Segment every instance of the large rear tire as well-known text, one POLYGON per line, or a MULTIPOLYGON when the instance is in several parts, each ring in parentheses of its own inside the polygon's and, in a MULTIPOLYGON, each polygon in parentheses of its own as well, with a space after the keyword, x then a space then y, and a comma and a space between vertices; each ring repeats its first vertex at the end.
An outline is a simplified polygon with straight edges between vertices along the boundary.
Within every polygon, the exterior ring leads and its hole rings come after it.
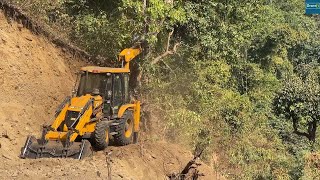
POLYGON ((95 131, 93 137, 93 147, 97 150, 103 150, 108 147, 109 141, 109 126, 107 122, 108 121, 101 121, 96 124, 95 131))
POLYGON ((120 120, 119 118, 119 124, 113 127, 115 132, 117 132, 118 133, 113 136, 114 137, 114 141, 115 145, 122 146, 130 144, 132 141, 132 139, 134 131, 133 127, 134 125, 133 113, 130 111, 126 111, 126 112, 120 120))

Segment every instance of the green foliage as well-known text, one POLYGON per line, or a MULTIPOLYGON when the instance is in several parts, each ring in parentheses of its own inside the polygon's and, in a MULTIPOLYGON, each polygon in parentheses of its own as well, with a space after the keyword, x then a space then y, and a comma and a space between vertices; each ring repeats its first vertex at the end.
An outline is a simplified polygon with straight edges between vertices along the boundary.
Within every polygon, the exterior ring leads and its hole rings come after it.
POLYGON ((285 84, 283 88, 279 93, 277 97, 275 102, 276 110, 279 115, 284 117, 292 122, 295 132, 302 135, 306 136, 310 140, 315 141, 316 135, 316 130, 319 122, 320 106, 320 89, 319 74, 319 70, 318 66, 314 67, 310 67, 305 65, 299 69, 299 76, 293 76, 287 79, 285 84))

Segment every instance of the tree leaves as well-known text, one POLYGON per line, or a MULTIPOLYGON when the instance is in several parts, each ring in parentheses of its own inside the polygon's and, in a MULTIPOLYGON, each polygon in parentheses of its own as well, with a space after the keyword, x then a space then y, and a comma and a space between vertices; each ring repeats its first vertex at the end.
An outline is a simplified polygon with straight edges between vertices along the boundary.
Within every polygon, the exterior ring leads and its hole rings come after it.
POLYGON ((284 115, 286 119, 292 121, 294 129, 298 134, 302 134, 302 132, 306 132, 307 136, 310 140, 315 141, 315 134, 316 129, 315 129, 319 122, 320 106, 320 87, 319 76, 318 72, 319 70, 318 66, 312 66, 310 69, 309 65, 303 65, 297 75, 293 75, 287 79, 283 88, 278 94, 275 100, 275 109, 277 114, 284 115))

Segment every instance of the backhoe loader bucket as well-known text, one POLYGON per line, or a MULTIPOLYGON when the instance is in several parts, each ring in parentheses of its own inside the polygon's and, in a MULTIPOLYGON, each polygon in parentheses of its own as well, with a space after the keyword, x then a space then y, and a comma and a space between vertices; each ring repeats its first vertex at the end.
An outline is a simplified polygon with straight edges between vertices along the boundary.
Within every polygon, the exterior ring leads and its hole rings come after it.
POLYGON ((82 159, 85 157, 92 155, 92 150, 90 142, 87 140, 82 140, 82 142, 73 142, 69 145, 66 145, 66 143, 62 141, 59 141, 51 140, 44 143, 41 139, 37 139, 33 136, 28 136, 28 137, 24 146, 21 151, 21 153, 20 157, 25 159, 26 158, 30 159, 45 158, 67 158, 82 159))

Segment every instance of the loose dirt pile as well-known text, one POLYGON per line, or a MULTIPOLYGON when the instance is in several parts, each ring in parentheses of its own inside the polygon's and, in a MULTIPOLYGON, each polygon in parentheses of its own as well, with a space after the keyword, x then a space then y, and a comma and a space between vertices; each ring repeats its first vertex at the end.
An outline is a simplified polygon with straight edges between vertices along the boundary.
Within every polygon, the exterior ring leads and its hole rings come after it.
MULTIPOLYGON (((162 180, 167 179, 165 175, 174 172, 179 172, 187 163, 191 156, 190 152, 184 150, 176 145, 169 144, 164 142, 156 142, 152 143, 143 143, 143 146, 139 145, 131 145, 123 147, 110 147, 104 152, 97 152, 91 157, 81 161, 72 159, 51 159, 21 160, 17 158, 8 159, 8 158, 3 159, 3 165, 0 169, 0 173, 1 179, 72 179, 108 179, 108 175, 110 171, 112 180, 116 180, 120 179, 127 180, 162 180), (110 155, 105 155, 110 153, 110 155)), ((209 167, 204 165, 199 168, 200 172, 204 173, 207 175, 199 179, 216 179, 217 175, 212 172, 209 167)))
MULTIPOLYGON (((70 159, 47 159, 27 160, 19 159, 20 150, 29 134, 39 135, 41 127, 44 123, 49 124, 53 119, 53 112, 58 105, 71 91, 74 84, 75 72, 85 63, 56 47, 44 38, 35 35, 15 22, 9 22, 0 10, 0 124, 0 160, 2 164, 0 166, 0 179, 107 179, 110 172, 112 179, 165 179, 165 175, 168 174, 181 171, 187 163, 192 157, 191 153, 176 145, 169 144, 164 142, 143 142, 138 145, 131 145, 124 147, 111 147, 103 152, 98 152, 92 157, 81 161, 70 159)), ((201 179, 216 179, 218 176, 206 164, 200 167, 200 172, 207 175, 201 179)))

